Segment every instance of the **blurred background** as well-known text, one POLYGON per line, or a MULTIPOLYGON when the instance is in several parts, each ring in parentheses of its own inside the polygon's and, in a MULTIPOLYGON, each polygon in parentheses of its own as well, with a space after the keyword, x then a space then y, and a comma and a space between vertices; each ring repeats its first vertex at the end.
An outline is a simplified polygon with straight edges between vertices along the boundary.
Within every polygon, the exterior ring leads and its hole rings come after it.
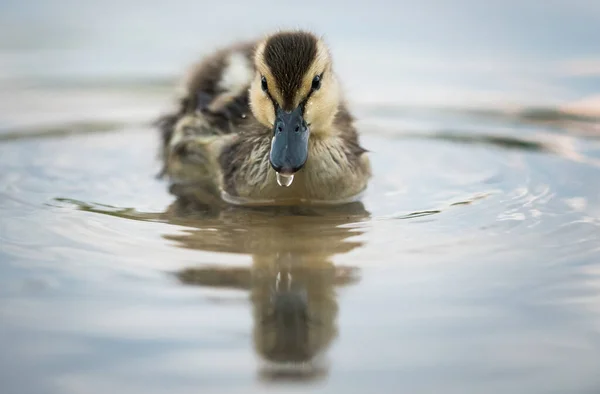
POLYGON ((449 106, 505 107, 517 105, 575 107, 577 111, 599 112, 597 92, 600 86, 599 32, 600 5, 593 1, 493 1, 484 3, 476 1, 429 1, 313 2, 260 1, 246 2, 224 1, 105 1, 32 0, 27 2, 6 0, 1 3, 0 74, 3 87, 2 114, 20 111, 26 103, 8 97, 7 89, 27 88, 52 85, 111 87, 135 84, 146 87, 173 83, 191 62, 218 46, 234 40, 256 37, 279 28, 306 28, 324 36, 333 49, 337 68, 353 101, 372 103, 449 106))
POLYGON ((468 393, 598 393, 600 353, 600 2, 591 0, 334 1, 77 0, 1 0, 0 5, 0 364, 1 394, 198 393, 252 393, 274 385, 285 391, 355 392, 468 393), (158 134, 149 124, 174 104, 175 87, 189 65, 220 46, 287 28, 305 28, 323 36, 332 49, 335 66, 358 120, 363 145, 371 151, 374 177, 360 210, 327 216, 314 212, 283 219, 267 215, 202 215, 179 206, 163 181, 156 179, 158 134), (301 295, 277 305, 290 313, 307 306, 302 327, 274 329, 270 288, 283 277, 267 267, 288 267, 301 295), (309 361, 279 369, 278 360, 295 357, 309 361), (311 365, 314 354, 323 352, 324 362, 311 365), (288 347, 273 346, 281 336, 288 347))

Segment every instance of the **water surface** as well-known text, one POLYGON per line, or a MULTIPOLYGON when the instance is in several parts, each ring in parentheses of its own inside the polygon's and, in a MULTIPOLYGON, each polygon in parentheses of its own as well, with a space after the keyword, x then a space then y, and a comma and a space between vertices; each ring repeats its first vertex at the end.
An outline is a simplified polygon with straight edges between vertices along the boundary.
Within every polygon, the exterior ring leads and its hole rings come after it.
POLYGON ((599 91, 597 62, 598 7, 584 2, 555 2, 548 6, 508 1, 484 7, 466 0, 457 9, 441 2, 378 4, 349 7, 345 19, 336 18, 336 5, 297 7, 282 20, 279 11, 287 6, 258 2, 252 6, 212 5, 210 17, 222 16, 230 28, 221 35, 206 35, 221 25, 214 17, 201 19, 204 4, 182 2, 72 3, 59 0, 26 5, 9 1, 1 5, 4 30, 13 38, 0 40, 0 68, 6 71, 0 94, 0 373, 1 393, 250 393, 265 390, 362 393, 375 388, 392 393, 596 393, 600 388, 600 157, 599 121, 595 96, 599 91), (225 40, 260 32, 278 24, 305 22, 326 32, 357 116, 364 146, 370 150, 375 177, 361 203, 338 209, 204 210, 170 195, 164 181, 156 178, 158 137, 148 123, 170 104, 174 79, 190 61, 225 40), (261 15, 260 23, 244 15, 261 15))

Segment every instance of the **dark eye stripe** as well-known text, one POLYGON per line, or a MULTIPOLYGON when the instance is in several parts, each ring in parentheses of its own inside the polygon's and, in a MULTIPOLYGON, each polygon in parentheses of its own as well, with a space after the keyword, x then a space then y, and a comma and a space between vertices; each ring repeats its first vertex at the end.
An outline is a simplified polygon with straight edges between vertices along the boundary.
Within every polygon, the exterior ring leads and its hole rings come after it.
POLYGON ((321 82, 322 74, 315 76, 312 82, 311 90, 317 90, 320 88, 321 84, 321 82))
POLYGON ((268 86, 266 78, 263 75, 261 78, 261 86, 263 90, 263 91, 268 92, 268 86))
POLYGON ((268 84, 265 76, 261 76, 261 85, 262 89, 266 94, 272 103, 275 109, 277 109, 279 106, 270 93, 268 89, 268 84))
MULTIPOLYGON (((302 107, 302 112, 304 109, 313 92, 320 89, 323 76, 324 72, 320 74, 315 76, 312 82, 311 89, 305 99, 300 102, 300 106, 302 107)), ((261 76, 261 88, 267 95, 273 104, 275 109, 279 107, 278 103, 274 99, 268 90, 268 84, 265 76, 261 76)))
POLYGON ((306 97, 300 104, 302 107, 304 112, 304 108, 314 91, 318 90, 320 87, 324 73, 322 73, 314 77, 311 87, 311 89, 306 97), (318 82, 318 86, 316 88, 315 85, 315 80, 319 81, 318 82))

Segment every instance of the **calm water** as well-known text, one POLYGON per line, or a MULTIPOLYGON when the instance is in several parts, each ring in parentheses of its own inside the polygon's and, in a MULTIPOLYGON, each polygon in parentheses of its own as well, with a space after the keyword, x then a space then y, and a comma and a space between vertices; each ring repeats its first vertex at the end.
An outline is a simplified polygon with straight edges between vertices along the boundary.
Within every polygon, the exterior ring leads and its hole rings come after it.
POLYGON ((0 390, 1 394, 200 393, 251 393, 269 389, 288 392, 362 393, 376 389, 386 393, 598 393, 600 389, 600 59, 600 6, 591 2, 438 2, 300 3, 293 5, 263 1, 246 4, 178 1, 72 2, 64 0, 19 2, 10 0, 0 4, 0 310, 0 390), (175 200, 157 174, 157 134, 147 124, 171 103, 173 80, 190 62, 220 43, 287 25, 310 27, 327 35, 339 70, 360 122, 364 145, 371 151, 375 177, 361 205, 331 211, 300 209, 289 212, 227 210, 204 213, 175 200))

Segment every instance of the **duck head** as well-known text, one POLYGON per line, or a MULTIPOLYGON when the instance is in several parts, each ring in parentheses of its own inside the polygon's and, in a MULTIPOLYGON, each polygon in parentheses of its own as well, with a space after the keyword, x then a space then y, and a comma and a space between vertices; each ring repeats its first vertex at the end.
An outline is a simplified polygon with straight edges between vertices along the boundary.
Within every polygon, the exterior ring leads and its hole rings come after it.
POLYGON ((287 185, 285 180, 282 185, 288 186, 295 173, 304 167, 309 155, 309 139, 330 132, 340 102, 338 81, 332 71, 332 64, 329 51, 323 41, 310 33, 299 31, 277 33, 268 37, 258 44, 255 51, 254 60, 256 72, 250 87, 250 107, 255 117, 263 124, 272 130, 272 142, 269 157, 270 164, 277 174, 290 181, 287 185))

